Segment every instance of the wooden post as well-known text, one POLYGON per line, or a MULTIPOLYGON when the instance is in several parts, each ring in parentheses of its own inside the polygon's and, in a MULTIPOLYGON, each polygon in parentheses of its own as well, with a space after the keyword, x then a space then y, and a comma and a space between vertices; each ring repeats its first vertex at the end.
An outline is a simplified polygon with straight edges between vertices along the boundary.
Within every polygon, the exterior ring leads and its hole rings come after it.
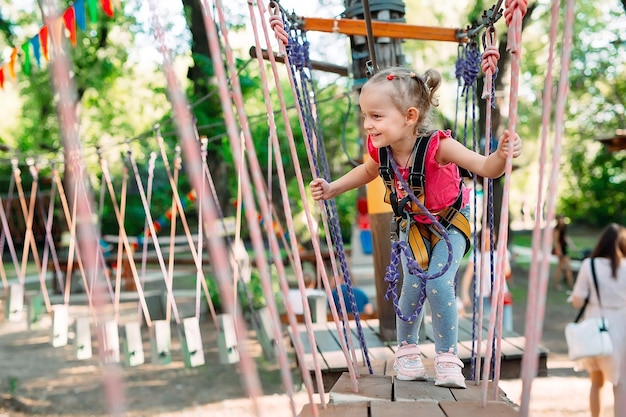
MULTIPOLYGON (((387 288, 384 279, 386 268, 390 262, 391 245, 390 238, 390 223, 392 216, 391 207, 383 202, 384 186, 382 179, 378 178, 366 186, 366 192, 372 237, 372 248, 376 289, 376 298, 380 324, 380 334, 382 339, 388 341, 396 340, 395 312, 391 301, 383 300, 387 288)), ((350 41, 352 57, 352 69, 354 76, 354 87, 358 97, 360 89, 367 79, 367 62, 373 59, 370 53, 367 38, 363 36, 350 36, 350 41)), ((378 68, 404 64, 404 56, 402 52, 402 40, 388 37, 379 37, 374 39, 375 60, 378 68)), ((403 0, 385 0, 387 1, 370 2, 370 13, 373 20, 383 21, 387 20, 400 21, 404 19, 405 8, 403 0)), ((345 16, 348 19, 364 19, 364 9, 361 0, 345 0, 346 7, 345 16)), ((366 135, 361 126, 361 136, 365 145, 366 135)), ((369 158, 364 145, 363 158, 369 158)))

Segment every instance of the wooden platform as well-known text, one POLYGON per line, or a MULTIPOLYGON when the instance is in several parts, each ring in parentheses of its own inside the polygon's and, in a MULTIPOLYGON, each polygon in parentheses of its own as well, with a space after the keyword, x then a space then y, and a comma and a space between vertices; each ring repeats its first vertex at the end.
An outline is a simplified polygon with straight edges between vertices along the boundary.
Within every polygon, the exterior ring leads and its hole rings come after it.
MULTIPOLYGON (((313 330, 319 354, 319 360, 325 389, 332 387, 342 374, 348 370, 345 358, 338 337, 338 333, 334 322, 313 324, 313 330)), ((384 371, 388 374, 392 375, 394 371, 388 372, 387 368, 391 369, 387 362, 393 363, 396 347, 396 342, 386 342, 381 339, 379 332, 379 323, 377 319, 361 320, 365 343, 370 361, 375 368, 373 373, 380 373, 384 371)), ((509 333, 502 338, 500 379, 516 378, 520 376, 522 358, 524 353, 525 338, 517 333, 509 333)), ((462 317, 459 321, 459 333, 458 356, 465 363, 464 373, 466 378, 470 378, 472 354, 472 322, 462 317)), ((423 358, 425 364, 433 361, 435 356, 435 345, 430 327, 426 322, 420 341, 420 347, 423 358)), ((305 325, 301 324, 298 329, 305 353, 304 360, 307 368, 313 374, 315 369, 311 347, 309 342, 305 325)), ((538 367, 538 376, 547 376, 547 356, 549 351, 541 346, 538 367)), ((353 337, 353 342, 358 355, 363 356, 359 342, 356 321, 350 321, 350 327, 353 337)), ((487 330, 483 327, 483 354, 486 348, 487 330)), ((363 367, 366 363, 364 357, 360 357, 359 362, 363 367)))
MULTIPOLYGON (((468 381, 468 389, 455 389, 436 387, 432 379, 425 381, 401 381, 383 371, 383 374, 364 374, 358 378, 358 392, 354 392, 350 378, 348 373, 343 373, 329 393, 329 403, 325 409, 316 404, 320 417, 372 417, 395 416, 462 417, 486 416, 495 417, 518 416, 518 407, 506 397, 505 393, 490 383, 487 390, 487 402, 482 406, 482 387, 468 381)), ((312 404, 306 404, 299 413, 300 417, 314 417, 312 404)), ((426 365, 428 371, 432 373, 432 361, 426 365)))

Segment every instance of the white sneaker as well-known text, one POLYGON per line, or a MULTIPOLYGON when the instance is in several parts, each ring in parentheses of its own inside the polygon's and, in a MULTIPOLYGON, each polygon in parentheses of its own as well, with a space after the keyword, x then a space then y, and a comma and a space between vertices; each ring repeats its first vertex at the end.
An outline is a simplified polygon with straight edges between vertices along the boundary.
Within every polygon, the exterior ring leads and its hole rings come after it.
POLYGON ((421 353, 419 347, 415 344, 408 344, 405 340, 395 353, 395 361, 393 367, 396 372, 396 378, 400 380, 424 380, 427 378, 426 371, 421 359, 421 353))
POLYGON ((453 352, 451 348, 450 351, 445 353, 441 353, 436 356, 434 361, 436 374, 435 385, 450 388, 466 388, 465 378, 462 373, 462 368, 465 366, 453 352))

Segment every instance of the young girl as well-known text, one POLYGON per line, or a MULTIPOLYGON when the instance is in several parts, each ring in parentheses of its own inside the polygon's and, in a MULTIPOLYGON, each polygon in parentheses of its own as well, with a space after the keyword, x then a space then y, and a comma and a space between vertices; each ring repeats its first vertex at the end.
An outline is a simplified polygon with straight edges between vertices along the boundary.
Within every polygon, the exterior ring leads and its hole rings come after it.
POLYGON ((455 299, 455 279, 460 261, 468 246, 469 224, 469 190, 463 187, 458 167, 462 167, 483 177, 496 178, 504 173, 508 151, 516 158, 521 152, 521 139, 516 135, 511 137, 506 130, 500 139, 497 151, 486 157, 470 150, 451 137, 450 131, 433 131, 430 127, 430 108, 437 105, 435 94, 441 83, 441 75, 435 70, 429 69, 422 77, 405 68, 394 67, 379 72, 363 85, 360 97, 364 128, 368 132, 367 144, 370 158, 330 184, 321 177, 309 183, 314 200, 332 198, 346 191, 363 186, 381 175, 388 185, 385 200, 393 206, 399 226, 409 221, 411 228, 400 227, 400 238, 410 242, 415 258, 429 275, 437 275, 448 262, 448 245, 444 239, 439 240, 437 232, 433 233, 432 220, 406 199, 407 193, 402 185, 416 170, 416 165, 423 165, 424 188, 423 205, 434 215, 441 214, 446 220, 448 239, 452 249, 452 264, 442 276, 423 281, 407 269, 407 261, 403 259, 404 277, 398 307, 403 314, 396 319, 398 344, 394 366, 398 380, 425 380, 426 374, 417 344, 421 315, 414 320, 404 321, 416 311, 423 285, 432 311, 433 328, 436 339, 435 384, 439 386, 465 388, 465 381, 462 372, 463 363, 457 357, 458 314, 455 299), (388 175, 390 163, 398 168, 405 181, 388 175))

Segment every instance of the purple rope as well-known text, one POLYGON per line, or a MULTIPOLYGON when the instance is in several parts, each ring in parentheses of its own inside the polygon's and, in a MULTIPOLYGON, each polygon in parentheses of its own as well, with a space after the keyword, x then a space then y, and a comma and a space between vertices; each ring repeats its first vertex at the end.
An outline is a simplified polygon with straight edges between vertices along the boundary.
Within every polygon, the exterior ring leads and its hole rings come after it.
MULTIPOLYGON (((388 291, 386 292, 385 299, 391 297, 395 312, 400 319, 406 322, 415 320, 420 313, 426 295, 425 290, 425 284, 426 280, 435 279, 445 274, 448 270, 452 262, 452 246, 446 230, 436 218, 425 207, 412 192, 411 188, 401 174, 391 152, 387 150, 389 154, 388 158, 393 169, 396 177, 409 197, 430 220, 445 242, 448 248, 448 258, 443 268, 438 273, 428 274, 420 267, 418 262, 414 258, 407 242, 394 241, 392 244, 392 261, 388 267, 385 276, 385 280, 388 284, 388 291), (409 273, 418 277, 422 283, 419 301, 414 312, 408 317, 403 314, 398 305, 398 295, 396 290, 399 278, 399 262, 403 252, 407 260, 407 268, 409 273)), ((406 216, 411 216, 408 212, 406 216)))
MULTIPOLYGON (((310 149, 317 149, 318 151, 314 158, 314 175, 321 176, 329 181, 330 175, 325 150, 321 124, 311 125, 310 120, 321 120, 314 117, 309 97, 315 97, 312 81, 305 70, 310 70, 309 51, 309 45, 304 32, 294 29, 289 29, 289 23, 283 18, 284 25, 290 35, 286 51, 288 55, 294 80, 299 78, 302 91, 296 87, 296 97, 302 110, 306 137, 310 149), (313 146, 313 132, 317 140, 317 146, 313 146)), ((370 375, 374 373, 370 360, 354 292, 352 280, 347 263, 339 221, 338 213, 335 201, 332 199, 324 201, 325 212, 327 217, 332 240, 346 287, 349 301, 357 327, 358 337, 370 375)), ((347 323, 343 322, 344 337, 347 341, 349 330, 347 323)))

